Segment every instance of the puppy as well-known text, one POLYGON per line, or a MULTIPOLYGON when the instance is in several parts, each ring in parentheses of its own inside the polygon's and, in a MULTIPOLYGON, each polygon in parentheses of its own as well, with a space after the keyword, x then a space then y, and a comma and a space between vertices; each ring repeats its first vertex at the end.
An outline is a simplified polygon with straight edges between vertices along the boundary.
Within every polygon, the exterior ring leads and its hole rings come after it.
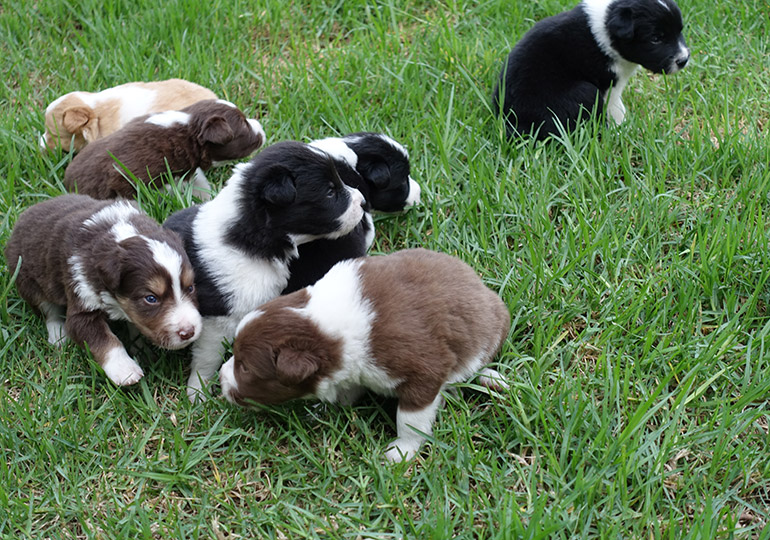
POLYGON ((20 296, 45 318, 50 343, 60 347, 68 337, 80 346, 87 346, 108 377, 117 385, 130 385, 140 380, 144 373, 109 328, 108 320, 127 320, 155 344, 165 349, 180 349, 195 341, 200 334, 202 323, 197 307, 193 270, 177 235, 163 228, 128 201, 98 201, 83 195, 64 195, 37 204, 21 213, 4 251, 11 274, 20 266, 16 284, 20 296))
POLYGON ((292 260, 289 267, 290 277, 284 294, 298 290, 314 283, 324 275, 333 265, 342 260, 364 256, 373 242, 374 234, 372 211, 391 212, 401 211, 420 202, 420 186, 411 178, 409 156, 405 148, 397 142, 383 134, 363 132, 349 135, 342 138, 328 138, 314 141, 309 144, 324 151, 337 160, 345 162, 358 172, 358 176, 350 175, 346 177, 353 181, 350 185, 361 192, 365 200, 364 215, 361 221, 349 234, 334 240, 321 239, 298 246, 298 257, 292 260))
POLYGON ((319 238, 337 238, 350 232, 362 219, 364 199, 360 192, 346 185, 354 183, 355 170, 314 147, 299 142, 282 142, 266 148, 249 163, 237 165, 223 189, 210 202, 174 213, 163 225, 180 233, 196 273, 196 283, 203 322, 201 337, 193 347, 188 393, 191 401, 201 397, 200 389, 217 371, 222 362, 223 340, 234 338, 236 326, 243 316, 265 302, 279 295, 289 280, 289 262, 297 256, 297 246, 319 238))
POLYGON ((95 93, 80 91, 65 94, 49 104, 45 111, 45 131, 39 140, 42 151, 59 147, 66 152, 71 149, 76 152, 80 150, 88 143, 111 134, 136 117, 168 110, 179 110, 201 100, 218 98, 214 92, 196 84, 179 79, 172 79, 158 82, 132 82, 95 93))
POLYGON ((67 189, 101 199, 121 197, 134 198, 136 190, 125 175, 124 169, 130 171, 139 181, 153 185, 160 181, 159 176, 168 170, 177 175, 194 172, 192 180, 201 197, 210 199, 210 188, 203 171, 220 161, 247 157, 264 143, 265 135, 260 123, 253 119, 247 119, 241 111, 231 103, 223 100, 203 100, 180 111, 167 111, 135 119, 113 134, 90 144, 75 156, 65 172, 64 182, 67 189))
POLYGON ((386 458, 396 461, 413 457, 428 434, 442 401, 440 391, 448 384, 466 380, 481 370, 480 384, 497 388, 508 387, 496 371, 483 367, 496 355, 508 333, 510 321, 509 311, 497 295, 486 287, 470 267, 452 256, 415 248, 391 254, 341 262, 313 286, 269 302, 245 317, 238 326, 232 356, 223 366, 219 374, 223 393, 230 402, 276 404, 298 397, 315 396, 324 401, 351 403, 364 388, 398 397, 397 439, 387 447, 386 458))
POLYGON ((680 10, 674 0, 585 0, 572 10, 541 20, 518 42, 509 55, 494 91, 493 99, 495 110, 504 116, 509 137, 516 134, 532 134, 540 140, 558 132, 557 123, 571 130, 578 120, 596 113, 595 108, 606 100, 607 113, 619 125, 626 115, 621 94, 629 79, 640 65, 655 73, 675 73, 686 66, 690 55, 682 34, 683 23, 680 10))

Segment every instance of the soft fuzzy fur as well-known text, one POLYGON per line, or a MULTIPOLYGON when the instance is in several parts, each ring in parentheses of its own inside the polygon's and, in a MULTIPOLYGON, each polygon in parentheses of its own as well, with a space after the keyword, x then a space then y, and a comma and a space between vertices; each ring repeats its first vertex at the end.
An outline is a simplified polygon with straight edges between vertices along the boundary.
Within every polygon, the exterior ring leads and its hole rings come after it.
POLYGON ((249 163, 236 166, 233 174, 219 194, 210 202, 181 211, 171 216, 164 225, 180 233, 196 273, 196 283, 203 322, 202 336, 194 346, 188 393, 193 400, 200 396, 199 390, 216 372, 221 364, 224 339, 232 339, 238 322, 247 313, 280 294, 288 282, 290 260, 296 256, 298 245, 320 238, 337 238, 350 232, 363 217, 363 198, 360 192, 345 185, 353 182, 349 176, 358 174, 351 167, 306 144, 295 142, 281 142, 266 148, 249 163))
POLYGON ((540 140, 558 132, 558 123, 568 130, 573 128, 580 117, 585 118, 601 109, 605 100, 608 114, 619 125, 626 113, 620 96, 629 79, 640 65, 655 73, 674 73, 686 66, 690 55, 682 35, 682 15, 674 0, 585 0, 574 9, 540 21, 518 42, 509 55, 494 92, 494 107, 505 119, 509 135, 533 133, 540 140))
POLYGON ((131 82, 95 93, 82 91, 71 92, 56 99, 45 109, 45 131, 39 142, 42 150, 54 149, 60 147, 65 151, 79 151, 88 143, 111 134, 136 117, 168 110, 180 110, 198 101, 218 98, 214 92, 194 83, 179 79, 151 82, 131 82))
POLYGON ((220 379, 225 398, 241 405, 252 403, 275 404, 299 397, 314 396, 329 402, 351 403, 365 389, 398 397, 397 440, 390 444, 385 456, 396 461, 413 457, 425 439, 422 433, 430 435, 437 410, 442 402, 440 392, 448 384, 467 380, 481 371, 480 383, 498 389, 508 387, 497 372, 484 366, 496 355, 508 333, 511 318, 505 305, 495 293, 488 289, 468 265, 450 256, 421 249, 341 262, 314 285, 270 302, 246 316, 238 326, 231 359, 221 368, 220 379))
POLYGON ((10 273, 14 273, 20 264, 16 285, 21 297, 46 319, 49 342, 59 347, 68 337, 81 346, 86 345, 109 378, 117 385, 134 384, 144 373, 109 328, 108 320, 127 320, 159 347, 177 350, 192 343, 200 335, 201 323, 194 287, 193 269, 176 234, 163 228, 128 201, 98 201, 82 195, 64 195, 35 205, 22 213, 4 250, 10 273))
POLYGON ((365 198, 365 213, 360 223, 349 234, 337 239, 321 239, 298 246, 298 257, 290 262, 290 280, 283 294, 298 290, 314 283, 339 261, 364 256, 373 242, 374 232, 372 210, 383 212, 398 212, 420 203, 420 186, 410 177, 410 165, 408 152, 403 146, 384 134, 362 132, 351 134, 341 138, 328 138, 310 142, 312 146, 323 150, 337 160, 353 167, 360 175, 346 175, 350 186, 359 190, 365 198))
POLYGON ((68 190, 102 199, 119 197, 134 198, 136 191, 124 170, 128 169, 140 182, 156 185, 167 171, 177 175, 189 175, 202 198, 210 199, 210 188, 203 172, 218 162, 242 158, 250 155, 265 142, 265 135, 260 122, 248 118, 232 103, 222 100, 202 100, 180 111, 166 111, 135 119, 113 134, 91 143, 75 156, 65 172, 64 183, 68 190))

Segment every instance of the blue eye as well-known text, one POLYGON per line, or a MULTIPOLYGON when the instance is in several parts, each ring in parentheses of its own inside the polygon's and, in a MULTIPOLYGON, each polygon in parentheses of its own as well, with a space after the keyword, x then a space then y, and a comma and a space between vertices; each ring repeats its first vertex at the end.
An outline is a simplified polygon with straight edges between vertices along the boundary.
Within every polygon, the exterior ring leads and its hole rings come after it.
POLYGON ((156 296, 152 295, 148 295, 143 299, 149 304, 154 304, 158 303, 158 299, 156 296))
POLYGON ((190 285, 187 289, 187 293, 192 294, 194 291, 194 285, 190 285))

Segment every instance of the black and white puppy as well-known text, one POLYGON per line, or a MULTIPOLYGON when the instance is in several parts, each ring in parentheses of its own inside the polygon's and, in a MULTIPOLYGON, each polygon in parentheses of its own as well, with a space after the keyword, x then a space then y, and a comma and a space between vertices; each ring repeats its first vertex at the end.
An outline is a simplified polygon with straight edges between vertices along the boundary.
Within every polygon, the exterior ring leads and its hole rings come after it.
POLYGON ((346 186, 355 182, 356 171, 345 163, 335 160, 319 149, 299 142, 281 142, 266 148, 250 162, 238 165, 224 187, 210 202, 174 213, 163 225, 180 233, 196 273, 196 285, 203 324, 201 336, 193 348, 192 370, 188 382, 188 395, 193 401, 202 395, 199 390, 217 371, 222 361, 223 340, 233 338, 238 323, 242 317, 265 302, 279 295, 288 283, 290 261, 297 256, 297 246, 319 238, 337 238, 349 232, 362 220, 364 199, 359 190, 346 186))
POLYGON ((109 328, 108 320, 127 320, 158 346, 168 349, 180 349, 192 343, 200 335, 202 320, 197 308, 193 270, 178 235, 166 230, 128 201, 98 201, 84 195, 64 195, 36 204, 22 213, 4 250, 10 272, 18 271, 16 286, 21 297, 45 318, 50 344, 61 346, 68 337, 81 346, 87 345, 94 358, 116 385, 131 385, 142 378, 143 372, 109 328))
POLYGON ((298 258, 291 260, 289 281, 283 294, 298 290, 314 283, 340 261, 364 256, 373 242, 374 234, 372 211, 389 212, 402 211, 420 202, 420 185, 410 177, 409 154, 403 146, 384 134, 367 132, 351 134, 341 138, 327 138, 314 141, 309 144, 322 150, 338 161, 345 162, 360 174, 345 176, 350 186, 359 190, 365 199, 364 215, 359 224, 348 234, 336 239, 321 239, 298 246, 298 258))
POLYGON ((495 88, 493 99, 495 110, 505 118, 508 135, 534 134, 540 140, 558 132, 557 123, 561 123, 566 129, 573 129, 579 119, 595 113, 605 101, 609 116, 619 125, 624 119, 625 108, 621 100, 621 94, 628 81, 640 65, 655 73, 672 74, 685 67, 691 56, 682 35, 683 26, 681 13, 674 0, 585 0, 572 10, 541 20, 519 41, 510 53, 495 88))

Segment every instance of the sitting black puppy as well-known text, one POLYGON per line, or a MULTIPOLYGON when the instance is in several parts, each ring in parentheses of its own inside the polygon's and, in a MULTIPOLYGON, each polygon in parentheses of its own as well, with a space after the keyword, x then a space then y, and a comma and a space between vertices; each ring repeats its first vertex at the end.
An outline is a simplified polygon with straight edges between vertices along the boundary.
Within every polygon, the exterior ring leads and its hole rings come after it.
POLYGON ((558 132, 557 123, 561 123, 566 129, 573 129, 581 115, 584 120, 606 101, 607 112, 618 125, 624 120, 625 108, 621 100, 621 94, 629 79, 640 65, 655 73, 674 73, 685 67, 690 55, 682 34, 683 23, 680 10, 674 0, 584 0, 572 10, 539 21, 516 45, 510 53, 494 90, 493 103, 495 110, 503 116, 509 136, 532 134, 540 140, 558 132))

